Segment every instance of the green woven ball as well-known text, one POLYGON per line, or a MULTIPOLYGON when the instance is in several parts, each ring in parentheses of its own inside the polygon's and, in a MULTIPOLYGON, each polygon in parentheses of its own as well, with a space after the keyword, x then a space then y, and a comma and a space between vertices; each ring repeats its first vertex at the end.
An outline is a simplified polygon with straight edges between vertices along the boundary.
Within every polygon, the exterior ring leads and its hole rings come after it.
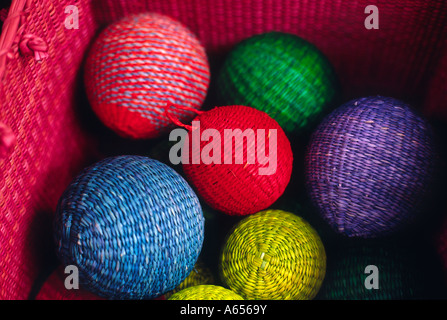
POLYGON ((230 290, 220 286, 212 285, 199 285, 186 288, 172 295, 168 300, 243 300, 243 298, 239 295, 230 290))
POLYGON ((237 45, 225 60, 217 79, 217 92, 220 102, 225 105, 245 105, 254 107, 267 113, 279 123, 286 133, 299 132, 308 128, 333 104, 338 92, 338 81, 332 65, 324 55, 314 45, 299 37, 291 34, 276 32, 270 32, 249 38, 237 45))
POLYGON ((230 289, 249 300, 304 300, 313 299, 319 291, 325 275, 326 261, 325 250, 320 238, 311 225, 297 215, 280 210, 265 210, 245 218, 238 223, 229 234, 222 251, 220 264, 222 280, 230 289))
POLYGON ((317 298, 321 300, 388 300, 417 299, 421 297, 423 279, 420 271, 415 265, 414 257, 407 250, 391 244, 374 244, 361 242, 354 244, 345 244, 341 246, 333 252, 328 253, 328 262, 325 280, 317 298), (366 270, 366 266, 373 266, 377 267, 377 271, 366 270), (377 285, 377 288, 372 287, 373 284, 377 285), (379 276, 374 280, 375 275, 379 276))

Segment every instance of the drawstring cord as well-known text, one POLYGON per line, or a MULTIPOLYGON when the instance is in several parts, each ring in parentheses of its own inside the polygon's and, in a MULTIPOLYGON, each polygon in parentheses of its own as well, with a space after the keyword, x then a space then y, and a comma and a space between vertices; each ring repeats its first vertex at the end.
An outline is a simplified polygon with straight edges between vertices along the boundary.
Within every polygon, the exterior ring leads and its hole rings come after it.
POLYGON ((35 61, 40 61, 48 57, 48 45, 43 39, 33 34, 28 33, 24 33, 26 19, 30 12, 29 5, 32 0, 14 0, 9 10, 8 15, 3 24, 2 32, 0 38, 0 79, 3 79, 6 67, 7 60, 15 59, 19 50, 22 55, 30 55, 34 54, 35 61))
MULTIPOLYGON (((2 31, 0 37, 0 85, 5 75, 7 61, 17 57, 19 50, 22 55, 30 55, 34 54, 34 60, 39 61, 48 57, 48 45, 43 39, 33 34, 24 32, 26 19, 30 13, 30 9, 31 0, 13 0, 6 18, 3 23, 2 31)), ((16 144, 16 137, 14 133, 7 124, 0 122, 0 159, 6 158, 16 144)))
POLYGON ((204 112, 190 107, 183 106, 177 105, 167 104, 164 114, 169 120, 178 126, 182 127, 189 131, 193 131, 193 127, 190 125, 183 124, 179 119, 174 117, 169 111, 173 106, 177 109, 188 111, 190 111, 198 115, 202 114, 204 112))

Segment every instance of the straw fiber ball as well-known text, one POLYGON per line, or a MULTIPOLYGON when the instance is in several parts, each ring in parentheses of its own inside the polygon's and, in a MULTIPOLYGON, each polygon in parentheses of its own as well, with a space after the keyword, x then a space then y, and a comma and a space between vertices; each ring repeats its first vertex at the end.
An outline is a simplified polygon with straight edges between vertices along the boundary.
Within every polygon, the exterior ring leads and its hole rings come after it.
POLYGON ((107 299, 149 299, 157 297, 173 289, 181 283, 193 269, 201 250, 204 236, 204 220, 199 200, 191 188, 183 178, 171 168, 155 160, 139 156, 119 156, 105 159, 87 168, 77 176, 65 191, 58 204, 54 225, 57 254, 63 265, 74 265, 78 267, 80 285, 85 289, 107 299))
POLYGON ((421 298, 424 292, 424 283, 423 270, 416 266, 416 257, 412 255, 412 251, 397 245, 374 243, 353 243, 340 246, 339 250, 334 250, 328 253, 328 261, 326 277, 317 298, 323 300, 389 300, 414 299, 421 298))
POLYGON ((165 294, 165 298, 169 299, 172 295, 186 288, 201 285, 206 285, 211 284, 215 281, 212 272, 204 262, 199 258, 194 268, 185 279, 182 283, 181 283, 173 290, 165 294))
POLYGON ((183 170, 188 180, 196 189, 199 196, 210 206, 214 209, 229 215, 244 215, 251 214, 267 208, 277 200, 283 193, 290 180, 292 170, 293 156, 290 143, 284 132, 277 122, 265 113, 254 108, 243 106, 224 106, 200 113, 193 121, 192 130, 187 134, 190 142, 187 161, 183 161, 183 170), (197 142, 198 136, 203 137, 205 131, 216 133, 197 142), (194 164, 194 157, 198 158, 194 164))
POLYGON ((230 290, 220 286, 212 285, 198 285, 196 286, 188 287, 176 293, 169 298, 169 300, 244 300, 241 296, 230 290))
MULTIPOLYGON (((103 123, 121 136, 128 138, 155 138, 167 133, 174 126, 163 114, 167 105, 175 104, 196 109, 200 109, 205 98, 209 83, 209 67, 205 51, 194 34, 177 21, 169 17, 154 13, 144 13, 125 17, 121 20, 106 27, 95 41, 88 55, 85 67, 85 84, 88 97, 94 111, 103 123)), ((193 118, 194 112, 178 109, 177 118, 186 122, 193 118)))
POLYGON ((222 104, 230 105, 234 104, 251 106, 266 112, 279 123, 286 133, 299 132, 312 126, 320 115, 332 105, 337 96, 338 88, 338 81, 332 66, 326 57, 311 43, 295 35, 278 32, 270 32, 251 37, 238 44, 230 53, 226 59, 217 79, 218 94, 222 104))
POLYGON ((244 218, 233 229, 229 234, 223 247, 220 264, 222 280, 232 290, 249 300, 302 300, 313 299, 319 291, 325 276, 326 264, 326 255, 324 246, 319 236, 309 223, 294 214, 280 210, 266 210, 244 218))
POLYGON ((65 283, 68 276, 65 272, 65 267, 59 265, 48 277, 42 285, 34 300, 97 300, 101 300, 105 299, 81 288, 77 289, 67 289, 65 283))
POLYGON ((436 148, 433 135, 428 123, 404 102, 391 98, 378 96, 355 99, 343 105, 334 111, 320 124, 311 137, 306 156, 306 180, 310 196, 322 216, 336 232, 351 237, 373 238, 392 234, 400 230, 416 219, 433 181, 437 161, 436 148))

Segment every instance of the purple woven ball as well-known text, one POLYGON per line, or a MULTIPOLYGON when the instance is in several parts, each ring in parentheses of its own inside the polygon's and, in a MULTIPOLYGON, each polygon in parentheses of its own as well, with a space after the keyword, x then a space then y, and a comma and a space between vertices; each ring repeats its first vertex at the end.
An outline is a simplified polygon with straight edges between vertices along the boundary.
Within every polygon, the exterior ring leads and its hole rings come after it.
POLYGON ((411 223, 417 216, 422 203, 430 188, 436 165, 436 149, 433 135, 428 123, 405 103, 395 99, 377 96, 357 99, 344 104, 326 117, 313 134, 306 155, 306 181, 310 197, 323 217, 335 231, 350 237, 374 238, 394 233, 411 223))

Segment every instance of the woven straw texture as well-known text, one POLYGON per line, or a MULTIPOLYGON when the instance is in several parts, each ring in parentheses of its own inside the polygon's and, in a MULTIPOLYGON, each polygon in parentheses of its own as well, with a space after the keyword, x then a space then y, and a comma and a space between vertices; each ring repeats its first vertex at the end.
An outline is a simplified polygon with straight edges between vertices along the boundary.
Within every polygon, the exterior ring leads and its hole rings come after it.
POLYGON ((290 180, 292 171, 293 155, 289 141, 284 132, 277 122, 270 117, 266 113, 253 108, 242 106, 226 106, 212 109, 197 116, 194 120, 200 123, 200 129, 193 129, 188 133, 190 144, 189 148, 188 163, 183 162, 183 169, 188 181, 192 183, 203 200, 213 208, 230 215, 242 215, 251 214, 267 208, 282 195, 290 180), (200 137, 206 129, 213 129, 220 133, 220 142, 213 143, 220 146, 220 152, 217 156, 218 164, 214 162, 208 164, 201 160, 193 164, 194 157, 203 159, 203 155, 211 154, 210 150, 204 150, 209 143, 207 140, 194 143, 195 135, 200 133, 200 137), (232 130, 237 129, 243 133, 247 130, 251 130, 253 139, 245 138, 232 138, 232 147, 225 143, 226 130, 232 130), (269 156, 268 162, 262 162, 262 157, 269 156), (273 138, 272 131, 276 132, 276 144, 273 138), (273 154, 277 158, 274 164, 273 154), (238 160, 237 154, 243 157, 238 160), (264 169, 265 173, 260 172, 264 169))
POLYGON ((430 119, 435 120, 441 120, 445 124, 447 121, 447 108, 443 102, 439 100, 441 96, 442 97, 446 98, 447 90, 447 43, 444 42, 444 47, 442 51, 443 53, 439 62, 436 69, 434 70, 434 74, 431 78, 429 84, 429 88, 427 89, 426 100, 424 103, 424 112, 430 119))
POLYGON ((332 67, 326 57, 312 44, 294 35, 276 32, 272 32, 255 36, 244 41, 233 49, 225 61, 218 78, 218 92, 223 105, 245 105, 254 107, 267 113, 279 123, 286 133, 296 132, 307 128, 314 123, 317 117, 335 101, 338 87, 336 83, 336 76, 332 67))
POLYGON ((326 263, 326 256, 324 247, 319 236, 309 224, 301 218, 291 213, 279 210, 267 210, 247 217, 237 224, 230 233, 223 247, 220 266, 222 279, 230 289, 249 300, 257 299, 272 300, 298 300, 313 299, 319 291, 325 275, 326 263))
POLYGON ((414 220, 424 197, 431 186, 437 160, 434 138, 428 123, 404 103, 391 98, 379 97, 368 97, 350 101, 331 113, 318 127, 312 136, 306 156, 306 178, 310 195, 322 215, 334 230, 347 236, 368 238, 383 236, 395 232, 414 220))
POLYGON ((199 285, 197 286, 193 286, 176 293, 169 298, 169 300, 244 300, 241 296, 237 294, 230 290, 220 286, 210 285, 199 285))
POLYGON ((392 245, 353 243, 342 247, 338 250, 328 255, 328 265, 325 280, 317 298, 324 300, 396 300, 421 298, 420 294, 422 289, 422 279, 421 275, 414 266, 415 264, 410 254, 401 247, 392 245), (366 278, 372 273, 365 273, 365 268, 370 265, 376 266, 378 271, 378 289, 366 289, 365 282, 371 283, 372 280, 366 278))
POLYGON ((110 299, 148 299, 157 297, 173 289, 183 281, 192 270, 201 250, 204 233, 204 220, 199 200, 184 179, 169 167, 155 160, 138 156, 119 156, 105 159, 86 169, 72 182, 62 197, 57 210, 55 222, 55 238, 59 257, 64 265, 76 265, 79 269, 80 283, 91 292, 110 299))
POLYGON ((66 186, 77 172, 88 162, 92 153, 86 135, 83 131, 76 114, 77 106, 76 92, 78 91, 77 77, 85 50, 98 27, 88 0, 78 0, 80 29, 66 30, 63 23, 65 18, 64 7, 73 2, 69 1, 41 1, 33 0, 24 26, 24 32, 32 33, 45 39, 49 44, 48 51, 49 57, 39 63, 30 56, 22 56, 8 61, 0 90, 0 119, 10 127, 16 136, 17 142, 6 159, 0 160, 0 226, 0 299, 26 299, 35 280, 45 264, 50 245, 51 221, 58 199, 66 186))
POLYGON ((204 285, 209 285, 214 283, 214 277, 211 271, 203 262, 199 257, 199 259, 194 267, 194 268, 182 283, 178 285, 175 289, 169 292, 164 295, 167 300, 174 294, 184 289, 195 286, 204 285))
MULTIPOLYGON (((94 42, 85 66, 85 85, 93 110, 106 125, 124 137, 141 138, 154 138, 166 133, 174 127, 163 114, 167 105, 174 104, 199 109, 204 101, 208 87, 210 74, 206 54, 196 37, 182 25, 169 17, 157 14, 145 13, 127 17, 107 27, 94 42)), ((186 122, 192 120, 194 114, 188 111, 179 110, 178 118, 186 122)))
POLYGON ((367 3, 380 6, 380 30, 367 30, 363 27, 365 2, 360 0, 349 1, 349 6, 339 0, 304 1, 228 0, 104 0, 100 1, 80 0, 31 0, 24 30, 42 37, 48 44, 48 58, 38 63, 30 56, 18 56, 8 61, 0 90, 0 118, 16 133, 17 143, 10 154, 0 163, 0 204, 3 209, 0 218, 0 299, 26 299, 32 285, 45 263, 45 249, 48 245, 49 225, 58 199, 66 186, 79 169, 87 162, 91 152, 77 114, 78 104, 78 74, 87 49, 100 27, 116 21, 129 14, 152 11, 168 15, 186 25, 199 39, 211 55, 223 55, 241 41, 253 35, 274 30, 293 33, 313 43, 329 58, 341 80, 345 99, 377 93, 414 100, 434 117, 445 112, 445 103, 447 99, 446 76, 447 48, 445 44, 447 29, 445 22, 447 15, 447 3, 442 0, 387 1, 373 0, 367 3), (75 3, 79 10, 79 29, 66 29, 63 22, 66 18, 65 7, 75 3))

